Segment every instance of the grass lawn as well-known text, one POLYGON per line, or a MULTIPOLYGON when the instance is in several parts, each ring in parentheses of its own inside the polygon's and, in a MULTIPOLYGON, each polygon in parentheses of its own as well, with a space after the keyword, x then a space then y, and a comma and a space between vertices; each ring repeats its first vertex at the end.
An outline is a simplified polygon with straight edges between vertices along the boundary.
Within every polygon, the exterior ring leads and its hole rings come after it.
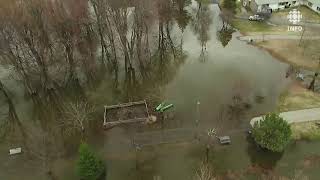
POLYGON ((264 22, 251 21, 242 19, 233 19, 232 23, 233 27, 234 27, 243 33, 252 32, 270 32, 268 33, 274 34, 274 32, 287 32, 287 26, 275 26, 269 25, 264 22))
POLYGON ((318 66, 319 60, 318 60, 320 53, 320 40, 302 40, 301 44, 299 46, 299 40, 270 40, 266 41, 257 43, 257 46, 261 47, 266 50, 275 57, 282 61, 283 61, 297 67, 306 68, 304 69, 314 70, 318 68, 318 66))
MULTIPOLYGON (((304 109, 309 108, 313 108, 320 107, 320 94, 315 93, 304 88, 297 84, 294 84, 289 90, 289 91, 285 93, 281 96, 279 101, 278 108, 280 112, 284 112, 288 111, 304 109)), ((311 122, 296 123, 290 124, 292 132, 292 139, 297 140, 319 140, 320 138, 320 129, 315 123, 315 121, 311 122)), ((320 116, 319 119, 320 121, 320 116)))
POLYGON ((311 122, 297 123, 291 124, 292 135, 292 139, 297 140, 319 140, 320 138, 320 127, 317 126, 315 121, 311 122))
POLYGON ((283 112, 297 110, 303 109, 320 107, 320 94, 310 91, 298 84, 294 84, 286 93, 282 94, 279 100, 278 107, 279 112, 283 112))
MULTIPOLYGON (((305 6, 300 6, 295 8, 296 9, 297 9, 301 12, 302 16, 302 21, 310 21, 319 22, 320 24, 320 14, 317 13, 305 6)), ((290 8, 288 9, 280 10, 279 12, 275 12, 272 14, 272 18, 278 18, 287 19, 288 12, 294 8, 290 8)))

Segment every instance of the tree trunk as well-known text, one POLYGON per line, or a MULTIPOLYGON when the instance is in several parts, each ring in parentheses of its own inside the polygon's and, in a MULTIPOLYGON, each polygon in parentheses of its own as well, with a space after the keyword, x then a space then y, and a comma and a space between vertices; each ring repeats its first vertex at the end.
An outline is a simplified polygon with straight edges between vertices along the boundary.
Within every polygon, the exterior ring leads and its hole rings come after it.
POLYGON ((26 149, 28 149, 26 144, 27 134, 18 116, 13 102, 9 94, 3 84, 0 79, 0 92, 1 90, 6 100, 9 107, 9 123, 12 123, 12 125, 17 125, 23 138, 23 144, 26 149))
POLYGON ((316 77, 317 79, 318 73, 317 71, 314 75, 312 80, 308 88, 310 90, 314 91, 315 87, 316 77))

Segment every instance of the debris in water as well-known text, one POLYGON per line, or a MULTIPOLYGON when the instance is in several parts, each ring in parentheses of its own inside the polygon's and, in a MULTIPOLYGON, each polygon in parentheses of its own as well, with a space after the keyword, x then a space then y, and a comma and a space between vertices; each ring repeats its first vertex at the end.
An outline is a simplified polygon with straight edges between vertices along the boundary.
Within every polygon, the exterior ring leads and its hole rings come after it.
POLYGON ((298 73, 296 76, 296 80, 297 79, 301 81, 304 81, 304 75, 302 73, 298 73))
POLYGON ((231 142, 231 140, 229 136, 220 136, 222 137, 218 137, 218 138, 220 142, 220 144, 230 144, 231 142))
POLYGON ((152 124, 156 122, 157 121, 157 117, 152 115, 150 115, 147 121, 148 124, 152 124))
POLYGON ((20 147, 18 148, 10 149, 9 151, 9 155, 13 155, 22 153, 22 148, 20 147))

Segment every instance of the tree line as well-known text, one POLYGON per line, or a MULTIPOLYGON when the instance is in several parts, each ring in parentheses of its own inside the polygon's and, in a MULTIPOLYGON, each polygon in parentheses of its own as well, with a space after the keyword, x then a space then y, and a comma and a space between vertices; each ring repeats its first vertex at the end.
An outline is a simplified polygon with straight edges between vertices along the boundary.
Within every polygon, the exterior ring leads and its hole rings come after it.
POLYGON ((14 67, 15 72, 24 85, 27 95, 43 98, 56 93, 60 90, 71 87, 87 87, 100 80, 100 73, 107 73, 114 78, 116 86, 119 78, 119 72, 124 73, 127 81, 132 82, 137 78, 146 79, 150 78, 155 65, 152 60, 157 56, 160 62, 165 60, 167 52, 176 57, 182 54, 176 51, 176 46, 171 37, 172 21, 175 13, 184 13, 183 9, 185 5, 184 0, 170 0, 150 2, 146 1, 138 1, 129 3, 125 1, 121 4, 103 0, 76 1, 70 0, 64 1, 60 0, 52 1, 32 0, 28 1, 2 1, 1 8, 0 41, 1 41, 0 52, 1 61, 14 67), (157 47, 151 36, 153 25, 158 27, 157 47))

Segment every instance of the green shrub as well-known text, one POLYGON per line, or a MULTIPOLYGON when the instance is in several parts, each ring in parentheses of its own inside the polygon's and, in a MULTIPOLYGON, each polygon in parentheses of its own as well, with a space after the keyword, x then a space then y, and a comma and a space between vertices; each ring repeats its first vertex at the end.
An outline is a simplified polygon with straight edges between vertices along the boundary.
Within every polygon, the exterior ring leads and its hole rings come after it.
POLYGON ((82 143, 79 148, 79 159, 78 159, 76 171, 81 180, 97 180, 101 178, 105 175, 105 166, 104 162, 100 159, 98 157, 90 148, 88 144, 82 143))
POLYGON ((265 116, 262 121, 254 123, 253 132, 252 130, 253 137, 256 143, 260 145, 263 148, 265 148, 274 152, 282 152, 288 144, 290 142, 290 138, 292 133, 290 127, 290 125, 282 118, 277 114, 276 113, 272 113, 265 116))

